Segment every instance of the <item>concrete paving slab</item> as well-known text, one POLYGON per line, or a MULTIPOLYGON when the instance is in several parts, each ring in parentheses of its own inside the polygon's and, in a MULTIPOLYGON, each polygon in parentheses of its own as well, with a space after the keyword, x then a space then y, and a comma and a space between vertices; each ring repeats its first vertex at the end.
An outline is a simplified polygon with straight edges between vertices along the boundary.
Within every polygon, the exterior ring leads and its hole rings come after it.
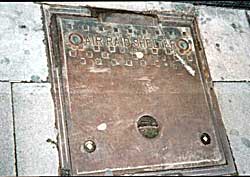
POLYGON ((250 123, 250 83, 215 83, 215 89, 218 99, 223 119, 227 132, 230 142, 234 158, 240 175, 250 175, 250 131, 249 127, 250 123))
POLYGON ((0 82, 0 130, 1 128, 0 135, 0 143, 1 141, 0 148, 0 176, 15 176, 15 157, 14 140, 13 119, 12 113, 11 94, 11 87, 10 83, 6 83, 0 82))
POLYGON ((250 44, 250 29, 248 21, 246 15, 245 10, 230 9, 226 8, 221 8, 202 6, 197 6, 198 12, 199 12, 198 21, 203 44, 213 80, 216 81, 237 81, 250 80, 250 55, 249 48, 247 44, 250 44))
POLYGON ((16 126, 16 139, 17 161, 18 175, 22 176, 33 175, 37 176, 42 175, 58 175, 58 169, 59 165, 58 152, 56 145, 57 139, 57 131, 55 127, 55 119, 53 102, 52 97, 50 92, 51 86, 49 83, 40 84, 34 83, 18 83, 13 85, 13 96, 14 110, 16 126))
POLYGON ((46 53, 45 45, 42 41, 45 39, 43 30, 41 10, 39 5, 27 2, 19 3, 6 3, 1 2, 0 5, 0 20, 2 25, 0 27, 0 41, 1 39, 0 48, 0 80, 15 81, 35 81, 33 82, 45 81, 47 80, 48 72, 46 53))

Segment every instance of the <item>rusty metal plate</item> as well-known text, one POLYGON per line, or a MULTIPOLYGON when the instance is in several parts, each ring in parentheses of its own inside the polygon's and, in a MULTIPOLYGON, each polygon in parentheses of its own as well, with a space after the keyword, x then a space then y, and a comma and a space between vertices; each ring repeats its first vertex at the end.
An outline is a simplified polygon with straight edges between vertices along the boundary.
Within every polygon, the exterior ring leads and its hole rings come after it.
POLYGON ((46 17, 50 18, 51 44, 51 55, 52 77, 54 85, 54 91, 58 120, 58 126, 60 130, 60 147, 62 166, 68 169, 70 174, 79 175, 97 175, 110 174, 125 175, 164 171, 182 174, 184 169, 193 170, 197 169, 219 167, 224 170, 229 163, 230 169, 223 173, 234 171, 234 167, 230 161, 231 155, 228 145, 218 128, 224 129, 219 120, 220 116, 213 90, 209 85, 210 75, 204 58, 200 58, 199 52, 200 48, 195 28, 191 25, 175 24, 168 22, 163 18, 160 20, 153 16, 124 13, 106 13, 102 11, 98 14, 70 15, 62 14, 60 10, 60 15, 46 17))

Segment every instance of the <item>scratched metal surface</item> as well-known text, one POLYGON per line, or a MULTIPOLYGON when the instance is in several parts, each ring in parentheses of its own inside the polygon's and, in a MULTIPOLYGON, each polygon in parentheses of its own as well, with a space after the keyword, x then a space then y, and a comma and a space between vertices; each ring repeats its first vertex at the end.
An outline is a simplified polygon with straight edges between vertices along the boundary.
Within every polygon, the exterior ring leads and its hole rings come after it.
POLYGON ((166 24, 158 24, 153 20, 148 20, 147 24, 140 19, 132 18, 126 21, 120 21, 115 18, 104 17, 100 23, 96 18, 78 17, 64 17, 57 18, 62 41, 62 70, 64 83, 68 94, 70 111, 68 124, 69 142, 72 162, 73 174, 101 174, 110 169, 116 174, 121 174, 127 172, 149 171, 166 169, 208 166, 216 165, 225 163, 225 158, 219 147, 215 131, 197 63, 190 27, 181 27, 165 26, 166 24), (148 139, 142 136, 137 129, 137 121, 141 115, 151 115, 158 121, 161 133, 155 139, 148 139), (95 141, 97 148, 93 153, 87 153, 83 147, 83 143, 89 139, 95 141), (205 146, 200 140, 201 133, 208 133, 211 137, 211 144, 205 146), (181 43, 182 39, 188 42, 186 43, 181 43))

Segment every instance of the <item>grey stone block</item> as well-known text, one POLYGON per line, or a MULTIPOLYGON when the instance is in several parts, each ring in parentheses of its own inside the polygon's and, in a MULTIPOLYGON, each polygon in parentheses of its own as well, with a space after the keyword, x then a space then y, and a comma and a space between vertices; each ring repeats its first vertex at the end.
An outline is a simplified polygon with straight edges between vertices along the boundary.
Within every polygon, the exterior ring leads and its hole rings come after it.
POLYGON ((248 44, 250 44, 250 30, 245 11, 243 10, 232 9, 224 8, 219 8, 203 6, 197 6, 199 14, 198 18, 198 22, 203 44, 213 80, 216 81, 235 81, 250 80, 250 55, 249 48, 248 44))
POLYGON ((52 97, 50 91, 51 85, 48 83, 41 84, 33 83, 18 83, 13 85, 13 94, 14 110, 16 126, 16 139, 17 161, 18 174, 21 176, 33 175, 37 176, 42 175, 58 175, 59 160, 57 146, 56 148, 57 136, 57 130, 55 127, 55 119, 53 102, 52 97))
POLYGON ((221 112, 226 129, 230 142, 234 158, 240 175, 250 175, 250 131, 249 127, 250 123, 250 83, 215 83, 215 89, 218 99, 221 112))
POLYGON ((15 81, 33 81, 38 82, 47 80, 48 72, 46 52, 45 45, 43 42, 44 38, 44 34, 42 22, 42 16, 41 12, 40 5, 25 2, 21 3, 3 3, 3 1, 0 5, 0 19, 1 23, 0 30, 0 41, 1 39, 0 48, 0 80, 15 81))
POLYGON ((11 97, 11 87, 10 83, 6 83, 0 82, 0 130, 1 128, 0 135, 0 176, 15 176, 15 160, 14 141, 13 120, 12 112, 11 97))

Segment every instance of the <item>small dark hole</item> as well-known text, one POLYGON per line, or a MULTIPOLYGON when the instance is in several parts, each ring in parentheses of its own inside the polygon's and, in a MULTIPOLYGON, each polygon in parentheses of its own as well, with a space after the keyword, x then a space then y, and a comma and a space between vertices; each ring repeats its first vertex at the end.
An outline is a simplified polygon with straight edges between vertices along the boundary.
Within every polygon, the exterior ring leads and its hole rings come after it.
POLYGON ((200 138, 202 143, 205 145, 207 145, 211 143, 211 139, 209 135, 207 133, 203 133, 200 138))
POLYGON ((186 36, 186 32, 183 32, 183 35, 186 36))
POLYGON ((220 47, 220 44, 216 43, 216 45, 215 43, 216 47, 220 47))
POLYGON ((159 31, 155 31, 155 32, 158 36, 160 34, 159 31))
POLYGON ((19 27, 23 29, 26 28, 26 25, 20 25, 19 27))
POLYGON ((153 138, 157 137, 159 133, 159 126, 157 121, 153 117, 148 115, 145 115, 143 116, 139 119, 137 123, 137 127, 141 135, 143 135, 145 137, 150 139, 153 138))
POLYGON ((114 32, 118 32, 118 28, 114 28, 114 32))
POLYGON ((103 27, 101 25, 99 28, 100 31, 103 31, 103 27))
POLYGON ((92 52, 88 51, 86 54, 87 57, 92 57, 92 52))
POLYGON ((236 24, 232 23, 231 25, 235 30, 237 28, 236 24))
POLYGON ((146 30, 143 30, 142 33, 145 34, 146 34, 146 30))
POLYGON ((132 33, 132 29, 128 29, 128 32, 131 33, 132 33))
POLYGON ((110 51, 114 51, 114 47, 110 47, 110 51))

